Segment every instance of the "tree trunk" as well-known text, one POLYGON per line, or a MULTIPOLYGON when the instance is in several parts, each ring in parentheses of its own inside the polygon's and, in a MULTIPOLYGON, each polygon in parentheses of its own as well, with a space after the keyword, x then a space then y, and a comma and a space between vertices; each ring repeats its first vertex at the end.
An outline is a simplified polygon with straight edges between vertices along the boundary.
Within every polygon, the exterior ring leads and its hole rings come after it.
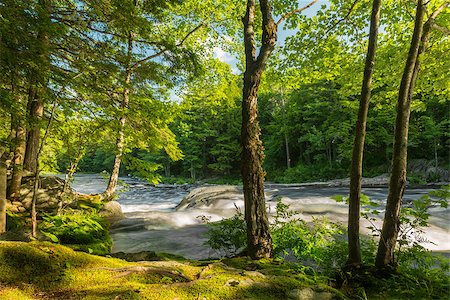
POLYGON ((265 174, 262 167, 262 162, 264 157, 262 141, 260 139, 260 129, 257 117, 257 94, 260 77, 257 76, 249 78, 245 74, 245 79, 243 92, 244 96, 242 107, 242 132, 241 130, 243 154, 242 155, 242 175, 244 187, 245 211, 245 217, 247 224, 248 247, 250 257, 257 259, 264 257, 270 257, 271 253, 271 238, 269 230, 269 225, 265 206, 264 179, 265 174))
MULTIPOLYGON (((45 90, 47 86, 49 78, 47 74, 49 70, 50 59, 49 50, 49 33, 47 28, 43 27, 39 30, 38 37, 39 46, 37 52, 37 56, 39 57, 41 64, 33 69, 30 78, 30 84, 27 109, 27 127, 26 148, 24 160, 24 168, 32 173, 36 173, 35 166, 40 144, 40 123, 42 119, 44 110, 44 102, 42 97, 45 95, 45 90)), ((52 9, 50 0, 38 0, 42 10, 42 14, 39 16, 42 21, 50 21, 52 9)))
POLYGON ((274 47, 276 40, 277 26, 273 20, 271 8, 268 2, 260 0, 260 7, 263 19, 262 45, 260 49, 258 57, 256 57, 256 51, 254 33, 254 23, 256 4, 254 0, 248 0, 246 14, 243 20, 244 26, 244 39, 246 62, 246 69, 244 75, 242 110, 241 145, 242 145, 242 167, 241 171, 242 175, 244 193, 245 211, 245 216, 247 227, 248 252, 250 257, 257 259, 271 256, 272 248, 272 241, 269 230, 269 224, 265 205, 264 182, 265 173, 262 167, 263 158, 264 158, 262 141, 260 139, 260 130, 258 116, 257 99, 261 76, 267 61, 274 47))
POLYGON ((400 213, 401 203, 405 188, 406 182, 407 150, 410 109, 410 101, 411 85, 414 75, 414 71, 419 52, 419 48, 423 27, 423 19, 425 10, 425 6, 423 0, 419 0, 417 5, 414 30, 411 43, 400 86, 397 107, 397 113, 395 131, 391 176, 385 214, 375 263, 377 267, 382 269, 395 267, 394 252, 400 225, 400 213))
POLYGON ((24 120, 23 115, 19 112, 17 112, 12 121, 15 133, 14 144, 13 171, 8 193, 8 197, 11 201, 15 201, 19 199, 23 172, 23 166, 24 156, 26 144, 26 132, 24 124, 24 120))
POLYGON ((347 265, 357 267, 361 265, 361 256, 359 236, 360 230, 360 205, 361 183, 363 164, 364 140, 365 142, 367 116, 371 92, 371 84, 375 61, 375 57, 380 14, 381 0, 373 0, 368 47, 366 58, 358 115, 356 126, 354 144, 353 148, 350 178, 349 215, 348 216, 348 256, 347 265))
POLYGON ((37 238, 37 214, 36 207, 37 197, 37 193, 39 186, 39 182, 40 170, 39 161, 42 150, 44 146, 50 130, 57 104, 58 102, 54 101, 51 113, 46 127, 44 136, 40 142, 35 162, 35 166, 34 181, 32 197, 31 210, 32 237, 37 238))
POLYGON ((130 92, 129 85, 131 81, 131 60, 133 49, 133 34, 131 31, 128 36, 127 62, 126 65, 126 75, 124 83, 123 98, 121 104, 121 115, 119 120, 118 135, 116 142, 116 153, 113 167, 108 184, 107 188, 104 193, 106 198, 110 198, 114 195, 117 186, 121 162, 122 157, 124 148, 124 135, 125 125, 127 120, 126 113, 129 103, 129 94, 130 92))
POLYGON ((291 162, 289 146, 289 141, 287 132, 287 128, 285 112, 285 103, 284 98, 283 91, 281 91, 281 104, 283 121, 284 131, 285 150, 286 152, 286 163, 287 169, 291 168, 291 162))
POLYGON ((0 153, 0 234, 6 232, 6 209, 7 197, 6 199, 7 191, 7 167, 6 162, 7 156, 7 152, 8 151, 4 150, 0 153))
POLYGON ((29 171, 35 173, 35 163, 39 146, 40 136, 40 127, 39 125, 43 115, 44 107, 44 103, 39 99, 35 99, 34 97, 28 100, 32 102, 29 104, 28 124, 29 128, 27 136, 26 149, 24 163, 24 168, 29 171))

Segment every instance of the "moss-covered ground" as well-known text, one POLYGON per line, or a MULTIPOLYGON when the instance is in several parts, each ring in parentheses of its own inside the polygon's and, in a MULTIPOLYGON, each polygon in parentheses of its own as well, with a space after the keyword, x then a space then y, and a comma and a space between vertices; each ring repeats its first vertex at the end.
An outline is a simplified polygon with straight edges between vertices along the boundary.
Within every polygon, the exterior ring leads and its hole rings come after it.
POLYGON ((291 265, 270 260, 255 262, 245 258, 226 259, 219 261, 206 261, 172 260, 162 257, 160 261, 133 263, 114 258, 97 256, 75 251, 67 247, 46 242, 0 242, 0 299, 203 299, 287 299, 293 290, 309 287, 320 295, 325 295, 329 298, 343 298, 340 292, 329 287, 326 278, 308 276, 293 269, 291 265))
POLYGON ((449 274, 437 268, 431 268, 426 271, 419 269, 411 269, 385 277, 374 276, 370 269, 362 269, 350 277, 344 276, 349 282, 339 283, 340 289, 335 289, 336 281, 305 268, 277 260, 266 260, 254 261, 245 257, 206 261, 194 261, 171 255, 158 255, 158 261, 130 262, 115 258, 98 256, 76 251, 64 246, 47 242, 0 242, 0 299, 18 300, 23 299, 187 299, 382 299, 450 299, 449 274))

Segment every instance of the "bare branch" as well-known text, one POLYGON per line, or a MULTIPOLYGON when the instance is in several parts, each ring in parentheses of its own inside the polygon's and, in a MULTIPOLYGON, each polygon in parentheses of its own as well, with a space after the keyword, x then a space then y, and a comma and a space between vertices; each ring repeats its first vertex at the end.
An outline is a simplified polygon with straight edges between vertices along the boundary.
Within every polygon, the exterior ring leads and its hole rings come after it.
POLYGON ((307 5, 303 7, 289 12, 281 16, 281 17, 276 23, 277 26, 282 22, 288 18, 295 14, 297 14, 310 7, 318 1, 319 0, 314 0, 308 4, 307 5))

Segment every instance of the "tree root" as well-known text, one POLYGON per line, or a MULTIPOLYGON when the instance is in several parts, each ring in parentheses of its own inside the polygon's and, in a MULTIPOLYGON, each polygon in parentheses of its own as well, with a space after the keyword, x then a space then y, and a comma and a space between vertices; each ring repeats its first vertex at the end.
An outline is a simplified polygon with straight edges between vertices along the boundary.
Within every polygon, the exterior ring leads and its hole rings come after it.
POLYGON ((117 268, 108 268, 104 267, 89 269, 90 270, 105 270, 120 273, 112 278, 118 278, 138 273, 143 274, 154 274, 168 277, 173 278, 181 279, 186 282, 192 281, 192 279, 180 272, 175 270, 156 268, 152 267, 136 266, 131 267, 117 268))

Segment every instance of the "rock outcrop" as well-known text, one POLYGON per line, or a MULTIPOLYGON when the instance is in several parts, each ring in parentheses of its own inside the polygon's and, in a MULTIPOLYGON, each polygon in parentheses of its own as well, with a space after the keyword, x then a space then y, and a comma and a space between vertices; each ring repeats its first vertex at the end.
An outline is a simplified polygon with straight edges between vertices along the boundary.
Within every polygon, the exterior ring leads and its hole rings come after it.
POLYGON ((176 210, 180 210, 192 208, 204 207, 208 207, 220 200, 233 200, 238 201, 243 199, 242 192, 242 188, 235 186, 220 185, 218 186, 208 186, 197 188, 193 190, 177 205, 176 210))
MULTIPOLYGON (((43 177, 40 177, 39 187, 36 194, 36 207, 38 211, 54 211, 61 207, 76 205, 76 193, 71 189, 66 193, 63 192, 64 181, 58 177, 52 176, 47 176, 43 177)), ((7 210, 14 213, 20 213, 28 211, 31 209, 33 195, 34 181, 34 177, 23 177, 20 194, 20 198, 12 202, 8 200, 7 210)))
MULTIPOLYGON (((78 193, 70 188, 64 193, 64 180, 55 176, 41 176, 39 179, 39 186, 36 195, 36 208, 39 213, 45 212, 54 213, 64 207, 79 208, 89 207, 102 208, 101 215, 111 223, 116 222, 124 217, 120 204, 115 201, 105 202, 102 196, 98 194, 90 195, 78 193)), ((30 211, 32 203, 34 183, 34 177, 30 176, 23 178, 20 194, 20 198, 12 202, 8 200, 7 205, 7 210, 13 213, 25 213, 30 211)))
POLYGON ((111 224, 113 224, 125 218, 124 213, 123 215, 122 209, 120 205, 117 201, 111 201, 106 203, 105 203, 100 212, 100 215, 104 218, 111 224))

